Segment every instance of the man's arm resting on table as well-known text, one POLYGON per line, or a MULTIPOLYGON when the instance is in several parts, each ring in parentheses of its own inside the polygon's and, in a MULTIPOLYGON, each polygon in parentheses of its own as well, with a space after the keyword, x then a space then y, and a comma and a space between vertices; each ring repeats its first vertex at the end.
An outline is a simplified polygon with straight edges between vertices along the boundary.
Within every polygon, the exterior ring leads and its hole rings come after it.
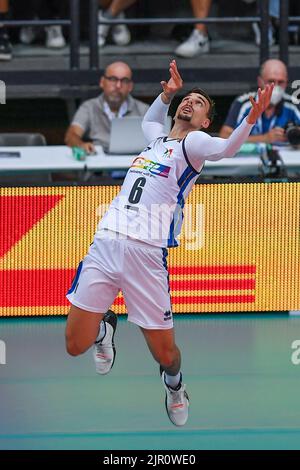
POLYGON ((93 153, 95 152, 95 148, 92 142, 84 142, 82 139, 83 133, 84 135, 84 131, 80 126, 73 124, 71 125, 70 125, 66 133, 65 138, 65 144, 69 146, 70 147, 78 147, 82 148, 88 152, 89 153, 93 153))

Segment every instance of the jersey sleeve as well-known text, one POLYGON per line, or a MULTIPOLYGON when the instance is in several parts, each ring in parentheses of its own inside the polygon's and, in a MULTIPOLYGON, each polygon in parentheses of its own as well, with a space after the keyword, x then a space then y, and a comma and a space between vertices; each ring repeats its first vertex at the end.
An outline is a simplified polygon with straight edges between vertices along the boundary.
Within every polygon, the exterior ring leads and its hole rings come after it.
POLYGON ((225 139, 217 137, 213 137, 201 131, 193 131, 188 134, 185 140, 185 150, 189 161, 193 168, 197 170, 202 166, 204 160, 216 161, 228 157, 232 157, 237 153, 241 146, 248 138, 253 125, 249 124, 245 118, 239 126, 232 133, 228 139, 225 139))
POLYGON ((161 98, 161 95, 159 95, 149 108, 145 115, 142 123, 142 127, 144 135, 147 141, 150 142, 154 140, 159 137, 167 135, 164 129, 165 120, 168 112, 169 105, 164 104, 161 98))

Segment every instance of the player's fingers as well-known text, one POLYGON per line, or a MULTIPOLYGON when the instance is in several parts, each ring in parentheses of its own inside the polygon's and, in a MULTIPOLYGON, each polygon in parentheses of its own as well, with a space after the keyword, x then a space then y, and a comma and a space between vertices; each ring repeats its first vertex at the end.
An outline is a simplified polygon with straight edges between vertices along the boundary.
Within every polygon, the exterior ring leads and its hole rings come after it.
POLYGON ((259 102, 261 100, 261 96, 262 92, 261 88, 258 88, 258 90, 257 94, 258 98, 257 101, 259 102))
POLYGON ((180 83, 181 82, 181 78, 179 72, 175 70, 174 69, 173 67, 171 70, 170 68, 170 72, 171 76, 176 83, 180 83))
POLYGON ((256 104, 256 103, 251 95, 250 98, 249 98, 253 108, 255 108, 256 104))
POLYGON ((268 85, 266 90, 265 103, 265 107, 267 107, 269 105, 271 98, 274 86, 272 85, 268 85))
POLYGON ((176 60, 174 59, 173 59, 170 64, 170 68, 171 67, 176 71, 178 72, 176 60))
POLYGON ((182 80, 179 72, 177 66, 175 59, 172 63, 172 69, 174 73, 174 76, 176 76, 178 80, 182 81, 180 80, 182 80))

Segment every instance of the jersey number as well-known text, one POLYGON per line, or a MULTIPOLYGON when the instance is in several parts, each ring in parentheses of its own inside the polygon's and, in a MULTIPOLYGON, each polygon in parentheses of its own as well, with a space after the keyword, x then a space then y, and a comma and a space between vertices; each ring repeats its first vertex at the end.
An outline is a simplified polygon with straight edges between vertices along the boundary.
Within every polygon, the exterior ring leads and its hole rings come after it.
POLYGON ((133 186, 129 196, 128 199, 130 203, 135 204, 139 203, 140 200, 142 195, 143 189, 145 185, 146 181, 146 178, 144 177, 139 177, 135 182, 133 186))

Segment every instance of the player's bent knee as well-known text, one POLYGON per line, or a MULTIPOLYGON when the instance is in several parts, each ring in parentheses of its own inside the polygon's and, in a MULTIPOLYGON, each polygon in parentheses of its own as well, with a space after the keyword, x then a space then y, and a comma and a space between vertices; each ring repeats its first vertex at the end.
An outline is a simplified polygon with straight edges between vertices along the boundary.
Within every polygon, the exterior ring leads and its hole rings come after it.
POLYGON ((77 356, 83 353, 85 351, 81 348, 80 348, 78 344, 74 340, 70 338, 66 338, 66 349, 69 355, 73 356, 77 356))
POLYGON ((167 368, 165 369, 171 368, 175 365, 177 361, 177 357, 176 350, 171 350, 167 351, 163 351, 158 355, 157 360, 162 367, 167 368))

